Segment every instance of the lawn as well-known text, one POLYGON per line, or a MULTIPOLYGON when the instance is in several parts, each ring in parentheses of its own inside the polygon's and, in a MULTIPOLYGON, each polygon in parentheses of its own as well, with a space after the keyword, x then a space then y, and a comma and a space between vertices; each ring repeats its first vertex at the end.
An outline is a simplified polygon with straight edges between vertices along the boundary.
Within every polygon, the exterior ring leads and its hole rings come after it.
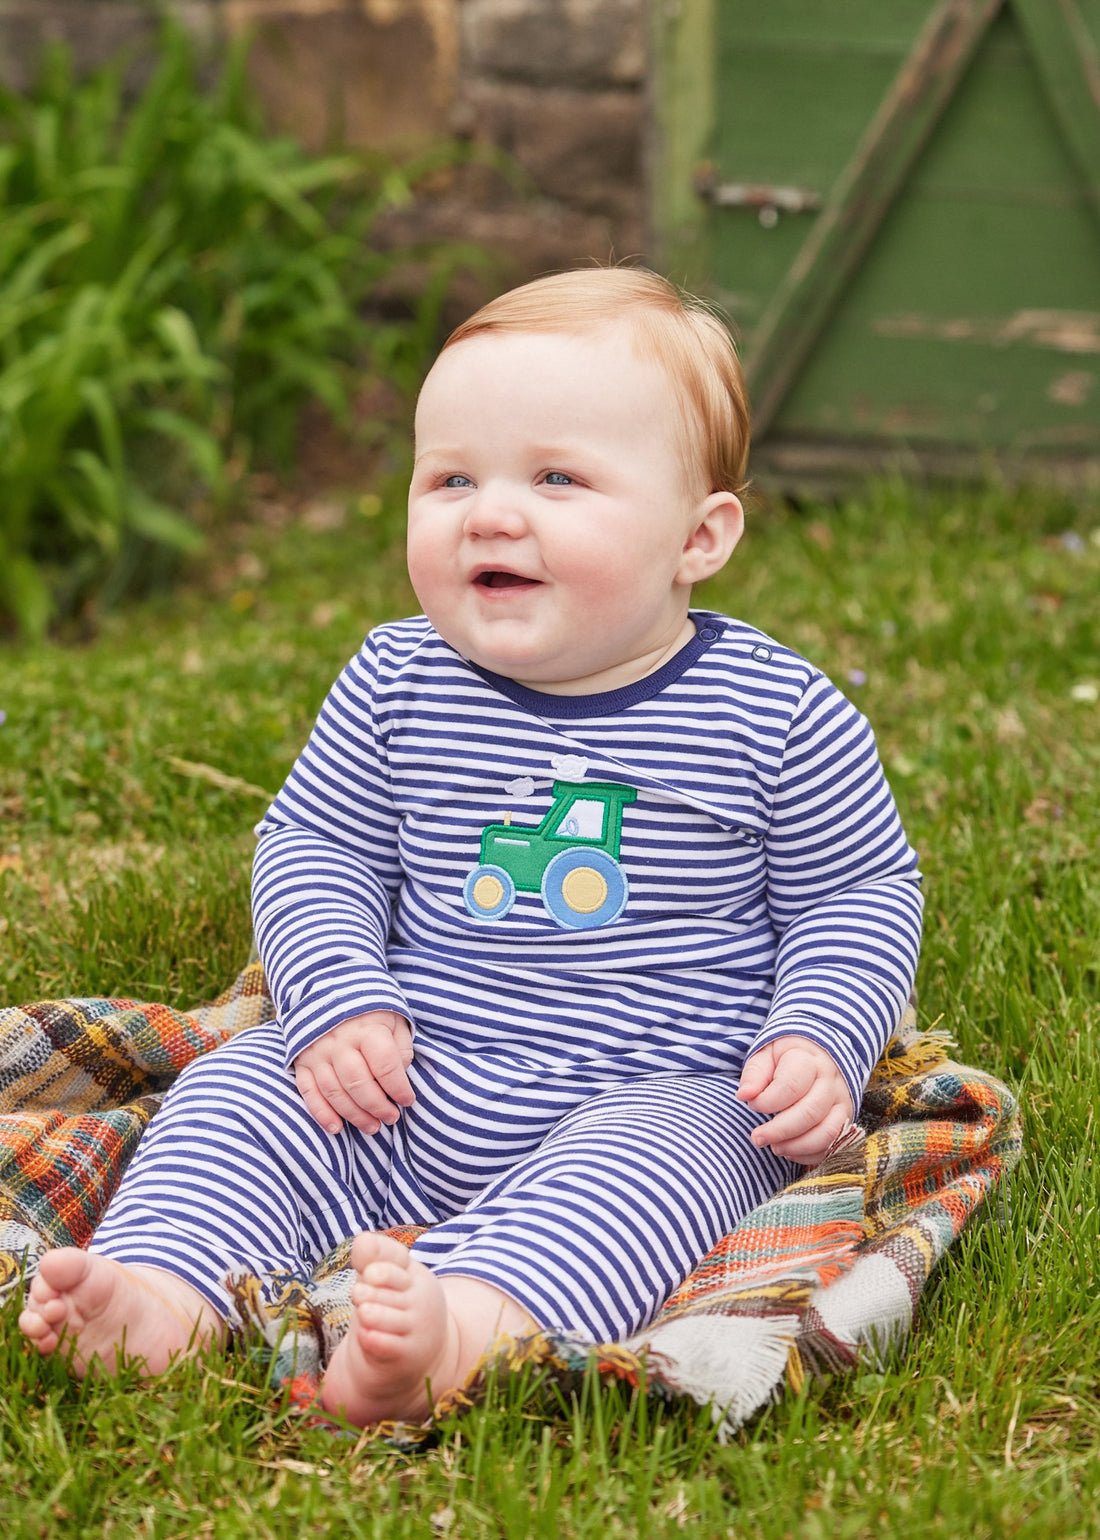
MULTIPOLYGON (((486 1405, 443 1429, 435 1449, 415 1457, 305 1427, 265 1385, 259 1366, 237 1358, 182 1365, 150 1391, 132 1381, 78 1385, 23 1350, 12 1317, 0 1323, 0 1509, 6 1540, 24 1536, 458 1536, 729 1536, 805 1540, 887 1534, 1060 1539, 1100 1534, 1100 1240, 1093 1112, 1100 1100, 1100 503, 992 491, 928 498, 888 485, 840 508, 791 510, 758 504, 742 549, 700 599, 743 616, 817 660, 868 714, 927 881, 927 925, 920 980, 922 1020, 954 1035, 960 1056, 1008 1080, 1025 1106, 1026 1154, 1004 1203, 968 1232, 931 1284, 906 1356, 884 1368, 807 1386, 719 1447, 704 1411, 655 1407, 636 1395, 590 1384, 572 1405, 530 1380, 500 1385, 486 1405)), ((270 489, 176 593, 109 616, 87 644, 0 650, 0 1001, 68 994, 128 994, 186 1005, 218 992, 247 957, 250 830, 304 740, 327 685, 371 625, 416 608, 401 565, 398 510, 373 494, 287 507, 270 489)))

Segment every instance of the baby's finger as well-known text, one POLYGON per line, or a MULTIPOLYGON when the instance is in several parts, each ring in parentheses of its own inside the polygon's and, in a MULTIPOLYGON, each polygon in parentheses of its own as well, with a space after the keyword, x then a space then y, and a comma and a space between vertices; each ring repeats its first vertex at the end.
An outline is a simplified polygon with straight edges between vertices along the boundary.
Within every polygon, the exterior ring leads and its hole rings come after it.
POLYGON ((341 1131, 342 1123, 334 1109, 318 1088, 312 1071, 299 1063, 295 1068, 295 1077, 297 1086, 310 1113, 322 1128, 331 1134, 337 1134, 341 1131))
MULTIPOLYGON (((317 1090, 329 1105, 336 1116, 350 1123, 364 1133, 371 1135, 378 1132, 382 1120, 371 1107, 364 1107, 343 1081, 337 1066, 333 1063, 320 1066, 313 1072, 317 1090)), ((379 1091, 377 1098, 379 1105, 394 1110, 379 1091)))
MULTIPOLYGON (((356 1071, 348 1072, 341 1089, 360 1114, 375 1125, 371 1132, 376 1131, 379 1124, 392 1125, 398 1121, 399 1110, 380 1087, 370 1072, 369 1067, 360 1060, 360 1066, 356 1071)), ((364 1125, 356 1118, 351 1118, 360 1128, 364 1125)), ((349 1111, 346 1116, 352 1117, 349 1111)))
POLYGON ((416 1099, 406 1072, 408 1060, 404 1060, 400 1048, 393 1035, 386 1029, 379 1034, 368 1037, 360 1044, 359 1051, 373 1078, 394 1103, 403 1106, 411 1105, 416 1099))
POLYGON ((832 1110, 833 1102, 820 1087, 815 1087, 813 1092, 778 1113, 767 1122, 753 1130, 750 1141, 758 1148, 770 1147, 774 1148, 781 1143, 802 1137, 819 1125, 832 1110))
POLYGON ((360 1127, 365 1126, 345 1108, 340 1095, 348 1097, 352 1106, 378 1123, 394 1124, 399 1118, 399 1110, 378 1083, 363 1046, 353 1049, 346 1049, 334 1056, 332 1069, 339 1084, 339 1091, 331 1093, 325 1082, 321 1081, 321 1088, 337 1108, 360 1127))
POLYGON ((403 1066, 407 1067, 412 1061, 414 1057, 413 1034, 410 1023, 404 1017, 397 1017, 393 1032, 393 1039, 403 1066))
POLYGON ((835 1108, 819 1126, 803 1136, 772 1146, 773 1152, 780 1157, 808 1166, 816 1165, 823 1159, 836 1139, 843 1131, 849 1120, 842 1108, 835 1108))
POLYGON ((743 1068, 737 1098, 745 1102, 751 1102, 764 1091, 772 1079, 775 1063, 774 1044, 769 1044, 749 1057, 743 1068))
POLYGON ((818 1078, 819 1070, 813 1060, 803 1055, 788 1053, 778 1058, 770 1082, 753 1100, 754 1110, 767 1113, 778 1113, 786 1109, 793 1109, 811 1090, 818 1078))

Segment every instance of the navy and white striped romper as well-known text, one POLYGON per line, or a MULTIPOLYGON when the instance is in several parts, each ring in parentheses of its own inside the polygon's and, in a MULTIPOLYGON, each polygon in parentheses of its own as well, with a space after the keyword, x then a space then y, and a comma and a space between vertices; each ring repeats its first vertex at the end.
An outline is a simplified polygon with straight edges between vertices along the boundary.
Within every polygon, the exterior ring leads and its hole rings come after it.
POLYGON ((777 1037, 796 1033, 822 1044, 839 1063, 857 1106, 871 1068, 899 1018, 913 982, 921 931, 919 878, 865 720, 817 669, 746 624, 696 610, 696 636, 660 670, 625 688, 589 697, 544 695, 470 665, 420 617, 377 628, 333 686, 309 742, 261 825, 254 875, 255 931, 279 1016, 186 1069, 152 1125, 92 1245, 97 1252, 178 1272, 225 1312, 224 1274, 232 1268, 307 1270, 343 1236, 363 1229, 431 1223, 414 1253, 439 1273, 480 1277, 516 1299, 537 1322, 612 1341, 640 1328, 715 1242, 796 1170, 748 1141, 760 1118, 734 1099, 744 1057, 777 1037), (391 1007, 414 1023, 413 1105, 375 1135, 324 1132, 306 1111, 289 1067, 304 1047, 350 1016, 391 1007))

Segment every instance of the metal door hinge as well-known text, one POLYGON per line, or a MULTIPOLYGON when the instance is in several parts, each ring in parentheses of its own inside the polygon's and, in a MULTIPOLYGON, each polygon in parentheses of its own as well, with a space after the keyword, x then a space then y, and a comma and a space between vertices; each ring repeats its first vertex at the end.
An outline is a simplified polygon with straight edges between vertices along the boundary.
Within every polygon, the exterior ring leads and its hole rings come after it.
POLYGON ((821 195, 813 190, 781 185, 740 182, 721 182, 711 164, 704 163, 695 169, 694 190, 699 197, 717 207, 728 208, 746 208, 759 210, 760 223, 769 228, 776 224, 780 213, 798 213, 815 211, 821 207, 821 195))

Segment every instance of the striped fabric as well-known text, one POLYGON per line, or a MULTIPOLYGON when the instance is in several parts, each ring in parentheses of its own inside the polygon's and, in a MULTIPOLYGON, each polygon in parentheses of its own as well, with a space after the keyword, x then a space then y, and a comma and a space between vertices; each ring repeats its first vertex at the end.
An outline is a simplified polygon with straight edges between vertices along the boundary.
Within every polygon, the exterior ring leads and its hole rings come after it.
POLYGON ((920 932, 919 877, 864 719, 812 665, 749 626, 701 610, 694 639, 661 670, 624 689, 587 697, 545 695, 479 670, 460 658, 421 617, 376 629, 333 687, 308 744, 259 829, 253 900, 258 942, 286 1036, 287 1062, 337 1023, 371 1008, 396 1008, 414 1021, 418 1062, 456 1077, 478 1111, 522 1086, 552 1097, 555 1078, 739 1071, 747 1052, 790 1032, 813 1038, 836 1057, 857 1106, 870 1071, 900 1017, 913 983, 920 932), (622 902, 604 921, 567 913, 562 882, 520 882, 500 913, 480 912, 470 898, 480 869, 493 868, 485 892, 512 880, 483 850, 487 840, 506 863, 523 839, 537 852, 571 844, 585 851, 603 842, 593 861, 622 902))

